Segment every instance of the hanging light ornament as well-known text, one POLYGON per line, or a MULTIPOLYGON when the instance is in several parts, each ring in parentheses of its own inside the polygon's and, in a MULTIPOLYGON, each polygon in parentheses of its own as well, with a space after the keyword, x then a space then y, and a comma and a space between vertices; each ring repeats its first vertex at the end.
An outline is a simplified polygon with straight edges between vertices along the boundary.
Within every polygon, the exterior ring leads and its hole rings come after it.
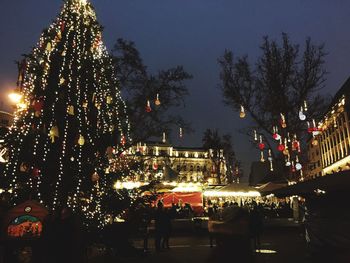
POLYGON ((272 159, 272 157, 270 161, 269 159, 270 165, 270 171, 274 171, 272 159))
POLYGON ((306 119, 306 116, 303 111, 303 107, 302 106, 299 112, 299 118, 302 122, 303 121, 306 119))
POLYGON ((273 126, 273 136, 272 134, 273 139, 278 140, 280 140, 281 137, 278 133, 278 127, 277 126, 273 126))
POLYGON ((284 141, 284 147, 285 147, 283 151, 284 156, 285 155, 289 155, 288 145, 287 140, 287 138, 285 138, 284 141))
POLYGON ((165 143, 166 143, 166 135, 164 131, 163 133, 162 142, 165 143))
POLYGON ((240 116, 239 114, 240 118, 245 118, 246 115, 245 110, 243 105, 241 105, 240 108, 240 116))
POLYGON ((261 151, 260 156, 260 160, 261 162, 265 162, 264 155, 263 151, 261 151))
POLYGON ((280 120, 280 124, 282 128, 286 128, 287 126, 285 118, 285 115, 282 113, 280 113, 281 119, 280 120))
POLYGON ((257 141, 258 139, 257 135, 257 131, 255 129, 254 132, 254 141, 257 141))
POLYGON ((146 111, 148 113, 152 111, 151 104, 150 106, 150 102, 151 101, 147 100, 146 111))
POLYGON ((258 146, 260 150, 264 150, 265 146, 265 145, 262 140, 262 136, 261 134, 259 138, 259 142, 258 146))
POLYGON ((85 144, 85 140, 83 136, 84 135, 80 135, 78 140, 78 144, 81 146, 83 146, 85 144))
POLYGON ((271 161, 272 161, 273 157, 272 159, 272 152, 270 148, 268 151, 268 160, 271 161))
POLYGON ((155 103, 156 106, 159 106, 161 103, 159 98, 159 94, 157 92, 155 103))
POLYGON ((300 143, 297 139, 296 135, 295 133, 294 138, 292 144, 292 149, 293 151, 297 151, 300 152, 300 143))
POLYGON ((308 110, 307 102, 305 99, 304 104, 304 111, 307 112, 308 110))
POLYGON ((285 151, 285 145, 283 143, 281 137, 280 140, 278 147, 277 146, 278 151, 283 152, 284 149, 285 151))
POLYGON ((297 154, 296 156, 296 160, 295 169, 298 171, 302 169, 302 165, 299 163, 299 159, 297 154))
POLYGON ((179 137, 182 138, 183 138, 183 130, 180 126, 179 131, 179 137))
POLYGON ((51 139, 51 142, 54 143, 55 143, 55 138, 58 138, 59 136, 59 131, 57 126, 52 126, 52 128, 50 130, 49 135, 51 139))
POLYGON ((285 160, 285 164, 287 167, 291 166, 290 157, 289 155, 288 155, 285 160))

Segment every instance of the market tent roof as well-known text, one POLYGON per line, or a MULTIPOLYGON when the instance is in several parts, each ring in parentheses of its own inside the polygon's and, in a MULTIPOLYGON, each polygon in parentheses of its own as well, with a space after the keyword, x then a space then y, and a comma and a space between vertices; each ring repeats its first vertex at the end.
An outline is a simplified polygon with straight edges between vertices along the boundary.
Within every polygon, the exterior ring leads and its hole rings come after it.
POLYGON ((259 191, 255 188, 244 184, 233 183, 220 187, 222 188, 212 190, 208 189, 204 192, 204 195, 209 197, 210 196, 214 197, 217 196, 225 196, 230 197, 228 196, 234 197, 232 196, 241 197, 246 196, 253 197, 260 196, 260 195, 259 191))
POLYGON ((219 189, 219 191, 224 192, 244 192, 257 191, 257 189, 253 187, 247 185, 235 183, 233 183, 222 187, 222 188, 219 189))
POLYGON ((270 193, 280 197, 290 196, 295 195, 306 196, 319 193, 321 191, 327 192, 331 192, 350 191, 350 171, 343 171, 336 173, 320 177, 285 187, 271 191, 270 193))

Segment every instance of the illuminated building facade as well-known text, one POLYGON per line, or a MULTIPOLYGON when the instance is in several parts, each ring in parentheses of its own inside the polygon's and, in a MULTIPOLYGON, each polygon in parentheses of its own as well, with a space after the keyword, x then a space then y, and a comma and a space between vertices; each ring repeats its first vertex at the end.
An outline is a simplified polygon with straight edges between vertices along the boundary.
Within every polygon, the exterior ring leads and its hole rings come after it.
POLYGON ((319 122, 318 127, 322 132, 317 137, 320 149, 322 169, 322 175, 330 174, 345 170, 350 170, 350 131, 349 120, 350 104, 349 105, 350 98, 350 77, 343 85, 335 96, 331 105, 328 111, 325 115, 322 121, 319 122))
MULTIPOLYGON (((175 147, 167 143, 149 142, 150 143, 139 144, 130 148, 127 152, 128 155, 136 155, 143 163, 143 174, 144 178, 138 178, 141 180, 147 181, 158 178, 164 181, 191 182, 206 182, 210 184, 217 184, 217 173, 215 170, 213 161, 210 157, 211 151, 208 151, 202 148, 184 147, 175 147)), ((220 165, 221 182, 225 182, 226 168, 225 160, 222 158, 220 165)))
POLYGON ((321 154, 319 140, 315 139, 311 138, 313 139, 308 140, 307 144, 307 148, 308 164, 306 168, 305 173, 304 179, 308 180, 309 179, 313 179, 317 177, 322 176, 322 169, 321 154))

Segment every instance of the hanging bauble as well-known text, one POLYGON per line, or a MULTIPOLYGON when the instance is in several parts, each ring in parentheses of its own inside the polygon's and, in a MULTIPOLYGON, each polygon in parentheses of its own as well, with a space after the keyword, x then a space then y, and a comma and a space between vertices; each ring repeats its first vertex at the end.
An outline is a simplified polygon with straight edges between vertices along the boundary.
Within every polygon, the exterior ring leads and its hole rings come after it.
POLYGON ((33 107, 35 111, 41 111, 43 108, 44 103, 42 99, 37 99, 39 100, 35 100, 33 104, 33 107))
POLYGON ((70 159, 72 162, 76 159, 72 156, 70 159))
POLYGON ((83 108, 87 108, 88 106, 88 102, 87 101, 83 101, 83 105, 82 103, 83 108))
POLYGON ((288 167, 291 166, 291 162, 290 161, 286 161, 285 165, 288 167))
POLYGON ((23 162, 22 164, 21 162, 20 168, 20 172, 28 172, 29 168, 29 165, 27 163, 23 162))
POLYGON ((65 28, 65 21, 61 21, 60 26, 60 30, 63 32, 65 28))
POLYGON ((239 114, 240 118, 245 118, 246 115, 245 110, 242 104, 240 107, 240 116, 239 114))
POLYGON ((52 126, 52 128, 50 130, 49 135, 51 139, 52 144, 53 143, 55 142, 55 138, 58 138, 59 136, 59 131, 57 126, 52 126))
POLYGON ((108 158, 108 159, 112 159, 113 158, 113 154, 114 152, 113 147, 109 146, 109 148, 108 146, 106 150, 106 154, 108 158))
POLYGON ((280 140, 281 136, 277 133, 275 133, 272 135, 273 139, 278 140, 280 140))
POLYGON ((150 102, 148 99, 146 107, 146 112, 148 113, 152 111, 151 104, 150 106, 150 102))
POLYGON ((69 105, 67 108, 67 111, 69 115, 74 115, 75 114, 74 111, 74 106, 73 105, 69 105))
POLYGON ((100 178, 99 174, 96 172, 94 172, 91 177, 91 181, 93 182, 97 182, 100 178))
POLYGON ((311 143, 312 143, 313 146, 317 146, 318 144, 318 140, 315 138, 313 138, 311 143))
POLYGON ((60 78, 60 85, 63 85, 65 83, 65 79, 63 78, 64 77, 60 78))
POLYGON ((260 156, 260 160, 261 162, 265 162, 264 155, 263 151, 261 151, 260 156))
POLYGON ((270 171, 274 171, 273 166, 272 158, 269 160, 270 164, 270 171))
POLYGON ((158 163, 154 162, 152 166, 153 170, 158 170, 158 166, 159 168, 158 163))
POLYGON ((48 42, 46 47, 46 51, 49 52, 51 52, 52 48, 52 46, 51 42, 48 42))
POLYGON ((156 95, 155 105, 158 106, 161 104, 159 97, 159 94, 156 95))
POLYGON ((78 144, 81 146, 83 146, 85 144, 85 140, 83 136, 81 135, 80 135, 78 140, 78 144))
POLYGON ((31 175, 33 175, 31 176, 37 178, 40 174, 40 169, 35 167, 34 169, 33 167, 32 173, 31 175))
POLYGON ((35 117, 40 117, 41 115, 41 111, 35 111, 35 114, 34 112, 35 117))
POLYGON ((271 161, 273 160, 272 156, 272 152, 270 148, 268 151, 268 160, 271 161))
POLYGON ((111 96, 107 96, 107 104, 111 104, 112 102, 112 97, 111 96))
POLYGON ((277 148, 278 150, 278 151, 282 152, 286 149, 285 148, 284 144, 279 144, 277 148))
POLYGON ((295 169, 298 171, 302 169, 302 165, 300 163, 296 163, 295 165, 295 169))
POLYGON ((281 115, 280 124, 282 128, 286 128, 287 126, 284 114, 282 113, 281 112, 280 117, 281 115))
POLYGON ((292 150, 295 151, 300 151, 300 145, 299 141, 295 140, 292 142, 292 150))
POLYGON ((61 54, 62 57, 66 56, 66 51, 64 49, 61 54))
POLYGON ((283 151, 284 156, 285 155, 289 155, 289 151, 286 147, 283 151))
POLYGON ((302 122, 303 121, 306 119, 306 116, 303 111, 303 110, 302 106, 299 112, 299 118, 302 122))
POLYGON ((257 141, 258 139, 257 135, 257 131, 255 129, 254 132, 254 141, 257 141))
POLYGON ((258 146, 260 150, 264 150, 265 146, 265 144, 263 143, 259 143, 258 146))

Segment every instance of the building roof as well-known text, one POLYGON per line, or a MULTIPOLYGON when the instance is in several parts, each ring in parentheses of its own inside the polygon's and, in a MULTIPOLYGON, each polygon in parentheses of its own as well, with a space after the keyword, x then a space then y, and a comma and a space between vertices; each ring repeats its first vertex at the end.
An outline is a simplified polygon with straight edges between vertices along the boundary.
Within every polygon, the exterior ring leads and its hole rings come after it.
POLYGON ((343 84, 341 87, 334 96, 330 106, 330 108, 339 101, 342 96, 344 95, 348 97, 350 94, 350 76, 343 84))

